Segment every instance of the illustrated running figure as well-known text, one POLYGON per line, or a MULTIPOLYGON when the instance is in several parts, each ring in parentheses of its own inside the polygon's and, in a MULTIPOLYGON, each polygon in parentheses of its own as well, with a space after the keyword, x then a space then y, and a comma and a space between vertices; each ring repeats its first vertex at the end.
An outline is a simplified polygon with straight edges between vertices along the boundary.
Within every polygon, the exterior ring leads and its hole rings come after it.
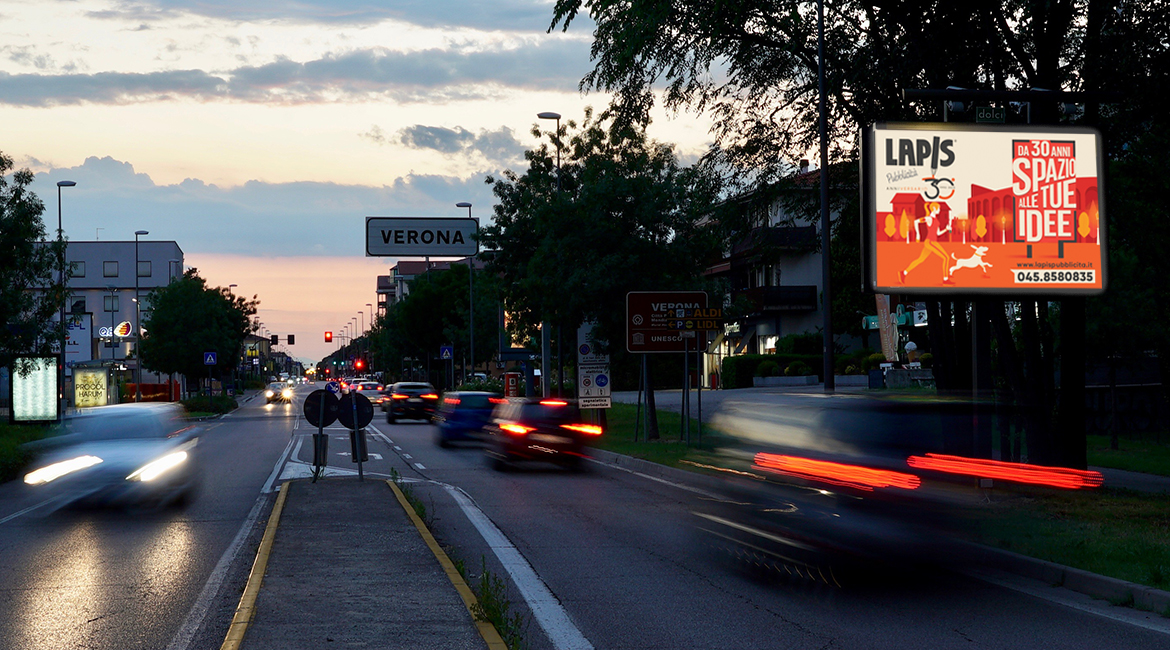
POLYGON ((916 236, 921 240, 919 224, 924 222, 926 227, 926 236, 921 253, 907 268, 900 272, 899 281, 904 284, 910 271, 916 268, 931 255, 935 255, 941 259, 943 272, 943 282, 947 284, 950 280, 949 269, 949 258, 944 248, 938 242, 938 238, 951 230, 950 223, 944 228, 935 229, 934 223, 941 208, 939 202, 926 203, 926 216, 915 219, 914 224, 916 236))

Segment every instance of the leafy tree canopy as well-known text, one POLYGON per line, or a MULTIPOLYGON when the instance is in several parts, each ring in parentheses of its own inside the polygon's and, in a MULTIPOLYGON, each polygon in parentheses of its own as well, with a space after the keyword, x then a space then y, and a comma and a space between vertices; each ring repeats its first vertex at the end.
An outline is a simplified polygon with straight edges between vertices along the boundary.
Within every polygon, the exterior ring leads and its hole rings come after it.
POLYGON ((62 328, 55 318, 66 298, 59 276, 64 259, 65 247, 63 242, 46 242, 46 231, 42 216, 45 207, 38 197, 28 189, 35 176, 28 168, 16 171, 9 180, 8 175, 13 166, 13 159, 0 152, 0 365, 7 365, 15 355, 50 354, 58 350, 62 328))
POLYGON ((209 286, 193 267, 166 286, 153 290, 149 297, 150 311, 143 321, 145 333, 141 342, 143 365, 156 372, 181 374, 193 379, 206 374, 208 369, 203 362, 204 352, 216 352, 218 364, 215 369, 222 374, 236 365, 242 344, 247 335, 256 329, 252 319, 259 303, 255 296, 251 299, 233 295, 228 288, 209 286))
POLYGON ((700 272, 722 252, 720 229, 712 226, 721 187, 718 175, 706 166, 680 167, 671 146, 649 140, 641 126, 587 111, 583 124, 568 121, 558 133, 532 132, 551 140, 525 153, 530 167, 522 174, 506 171, 501 179, 487 178, 497 199, 493 224, 483 229, 481 240, 489 257, 488 271, 499 275, 502 299, 507 309, 518 316, 516 327, 530 331, 543 319, 573 330, 586 319, 599 322, 601 336, 617 342, 624 334, 625 295, 631 290, 701 289, 700 272), (558 180, 556 145, 562 143, 562 163, 558 180))

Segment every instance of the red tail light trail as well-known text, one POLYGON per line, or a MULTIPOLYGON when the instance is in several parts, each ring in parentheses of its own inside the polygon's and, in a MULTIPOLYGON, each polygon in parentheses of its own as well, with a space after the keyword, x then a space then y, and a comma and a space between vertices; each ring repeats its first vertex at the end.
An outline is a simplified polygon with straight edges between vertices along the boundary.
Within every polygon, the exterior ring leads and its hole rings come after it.
POLYGON ((935 471, 952 474, 1069 489, 1086 489, 1100 487, 1105 480, 1099 472, 1057 467, 1042 466, 928 453, 924 456, 912 456, 907 459, 907 464, 912 468, 935 471))
POLYGON ((898 472, 792 456, 764 453, 758 453, 755 457, 756 468, 770 472, 825 482, 841 486, 871 491, 876 488, 895 487, 910 490, 918 488, 921 480, 916 476, 898 472))

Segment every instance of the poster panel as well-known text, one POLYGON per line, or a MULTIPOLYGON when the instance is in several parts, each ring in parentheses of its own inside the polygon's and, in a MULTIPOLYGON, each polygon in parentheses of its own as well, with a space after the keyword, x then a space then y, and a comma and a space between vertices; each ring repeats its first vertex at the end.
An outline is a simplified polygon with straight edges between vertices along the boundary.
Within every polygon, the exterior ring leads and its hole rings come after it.
POLYGON ((863 133, 863 229, 866 239, 868 289, 881 293, 910 294, 1099 294, 1106 286, 1105 216, 1100 135, 1090 128, 921 123, 878 123, 863 133))
POLYGON ((10 414, 10 421, 14 423, 25 423, 54 421, 59 419, 59 409, 58 356, 46 356, 44 357, 19 357, 14 360, 10 374, 11 405, 10 414))
POLYGON ((105 368, 74 368, 74 403, 77 408, 98 407, 108 405, 108 377, 109 371, 105 368))

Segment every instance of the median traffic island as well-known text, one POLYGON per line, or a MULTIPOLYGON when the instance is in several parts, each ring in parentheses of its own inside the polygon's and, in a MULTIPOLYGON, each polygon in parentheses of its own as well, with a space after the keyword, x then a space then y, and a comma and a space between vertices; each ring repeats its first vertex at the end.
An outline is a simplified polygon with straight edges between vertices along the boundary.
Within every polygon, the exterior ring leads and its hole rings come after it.
POLYGON ((221 650, 310 649, 333 647, 504 649, 493 627, 476 622, 470 611, 475 599, 455 571, 442 563, 443 554, 421 521, 413 521, 411 508, 395 504, 396 487, 377 480, 335 479, 313 483, 303 480, 283 484, 249 580, 221 650))

